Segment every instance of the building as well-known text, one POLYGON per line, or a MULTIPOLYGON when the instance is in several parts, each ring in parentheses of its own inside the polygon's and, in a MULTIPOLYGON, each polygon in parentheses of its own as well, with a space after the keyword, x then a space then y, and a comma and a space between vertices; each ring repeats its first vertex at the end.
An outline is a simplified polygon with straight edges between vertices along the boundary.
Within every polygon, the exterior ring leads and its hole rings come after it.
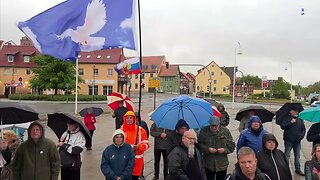
POLYGON ((114 68, 116 64, 120 63, 120 62, 125 60, 125 57, 123 53, 123 49, 120 48, 110 49, 101 50, 90 52, 81 52, 79 56, 79 67, 78 71, 79 75, 85 82, 79 84, 80 89, 79 90, 79 94, 90 95, 94 94, 95 95, 107 95, 114 91, 117 91, 123 93, 125 92, 127 84, 127 77, 122 75, 118 75, 114 68))
POLYGON ((180 94, 192 94, 194 91, 195 81, 192 74, 190 73, 186 73, 180 72, 180 94))
POLYGON ((32 75, 31 69, 38 67, 31 59, 35 56, 39 54, 39 53, 36 49, 32 44, 28 38, 24 37, 20 41, 21 45, 17 45, 10 41, 8 42, 0 41, 0 95, 8 96, 9 94, 20 93, 31 93, 32 91, 30 87, 30 79, 32 75))
POLYGON ((160 81, 160 85, 159 92, 168 93, 180 93, 180 70, 178 65, 169 65, 169 66, 167 69, 165 66, 161 66, 160 69, 159 73, 160 81))
POLYGON ((209 93, 210 91, 210 82, 211 84, 211 93, 214 94, 229 94, 229 86, 231 82, 231 80, 227 73, 217 64, 213 61, 211 61, 206 67, 199 70, 198 69, 198 73, 195 78, 195 89, 196 93, 209 93), (212 77, 212 79, 210 79, 210 78, 210 73, 212 77))
MULTIPOLYGON (((149 78, 152 77, 158 77, 158 76, 161 66, 164 66, 166 61, 165 58, 165 56, 144 56, 142 59, 142 81, 144 84, 144 88, 141 90, 144 92, 153 92, 153 88, 149 88, 149 78)), ((139 75, 129 75, 128 78, 129 76, 131 86, 130 91, 135 91, 135 92, 139 91, 139 86, 140 82, 139 75)))
MULTIPOLYGON (((250 95, 254 94, 254 88, 253 84, 242 84, 244 83, 238 84, 239 83, 235 84, 235 96, 241 97, 250 95)), ((230 84, 230 89, 229 89, 231 97, 233 94, 233 84, 230 84)))

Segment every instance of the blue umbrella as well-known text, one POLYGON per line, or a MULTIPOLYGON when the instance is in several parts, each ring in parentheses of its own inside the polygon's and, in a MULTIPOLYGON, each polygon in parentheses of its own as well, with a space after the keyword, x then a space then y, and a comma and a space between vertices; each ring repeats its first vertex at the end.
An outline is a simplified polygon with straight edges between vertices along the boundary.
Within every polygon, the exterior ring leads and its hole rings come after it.
POLYGON ((174 130, 175 126, 179 119, 184 119, 188 124, 192 128, 200 128, 207 123, 210 117, 213 116, 212 105, 206 101, 198 98, 194 98, 187 95, 182 95, 177 97, 168 99, 166 100, 152 113, 151 118, 156 124, 159 127, 174 130))
POLYGON ((312 122, 320 122, 320 107, 314 107, 306 109, 299 113, 299 118, 305 120, 312 122))

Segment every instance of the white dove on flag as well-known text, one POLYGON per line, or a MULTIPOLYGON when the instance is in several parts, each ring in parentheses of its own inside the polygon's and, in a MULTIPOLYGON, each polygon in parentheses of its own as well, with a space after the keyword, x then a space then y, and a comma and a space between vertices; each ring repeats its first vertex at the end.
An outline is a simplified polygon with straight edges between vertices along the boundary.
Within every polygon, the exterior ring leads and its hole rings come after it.
POLYGON ((64 31, 61 35, 57 35, 58 40, 61 40, 65 38, 70 37, 73 42, 79 43, 81 51, 91 51, 98 50, 102 49, 104 44, 105 44, 105 37, 92 37, 91 35, 96 33, 100 31, 105 25, 107 20, 106 13, 106 9, 105 5, 102 0, 93 0, 92 2, 88 4, 86 14, 85 20, 83 25, 78 27, 74 30, 70 28, 64 31))

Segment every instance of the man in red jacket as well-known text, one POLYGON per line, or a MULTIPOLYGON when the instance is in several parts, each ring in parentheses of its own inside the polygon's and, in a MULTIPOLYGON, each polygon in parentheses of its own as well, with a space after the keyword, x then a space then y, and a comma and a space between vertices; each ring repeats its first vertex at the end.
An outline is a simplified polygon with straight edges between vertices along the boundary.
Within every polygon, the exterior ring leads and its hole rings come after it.
MULTIPOLYGON (((84 117, 84 123, 90 132, 91 138, 92 138, 95 128, 96 129, 94 124, 96 123, 96 119, 94 114, 92 113, 93 111, 92 107, 91 107, 87 109, 87 113, 84 117)), ((89 143, 88 143, 86 148, 88 149, 86 150, 92 150, 92 142, 91 142, 89 143)))

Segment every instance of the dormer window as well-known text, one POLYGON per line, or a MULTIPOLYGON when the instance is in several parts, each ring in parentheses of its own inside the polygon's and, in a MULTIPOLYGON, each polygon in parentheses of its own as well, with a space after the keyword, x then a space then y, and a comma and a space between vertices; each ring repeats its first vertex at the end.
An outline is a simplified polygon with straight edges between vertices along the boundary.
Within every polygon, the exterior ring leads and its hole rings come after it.
POLYGON ((91 56, 92 55, 87 55, 86 57, 88 60, 91 56))
POLYGON ((8 62, 13 62, 14 60, 14 55, 7 55, 7 58, 8 62))
POLYGON ((100 59, 101 57, 101 55, 99 55, 98 54, 97 59, 100 59))
POLYGON ((112 57, 109 55, 107 55, 107 59, 110 59, 112 57))
POLYGON ((29 63, 30 61, 30 56, 23 56, 24 61, 25 63, 29 63))

